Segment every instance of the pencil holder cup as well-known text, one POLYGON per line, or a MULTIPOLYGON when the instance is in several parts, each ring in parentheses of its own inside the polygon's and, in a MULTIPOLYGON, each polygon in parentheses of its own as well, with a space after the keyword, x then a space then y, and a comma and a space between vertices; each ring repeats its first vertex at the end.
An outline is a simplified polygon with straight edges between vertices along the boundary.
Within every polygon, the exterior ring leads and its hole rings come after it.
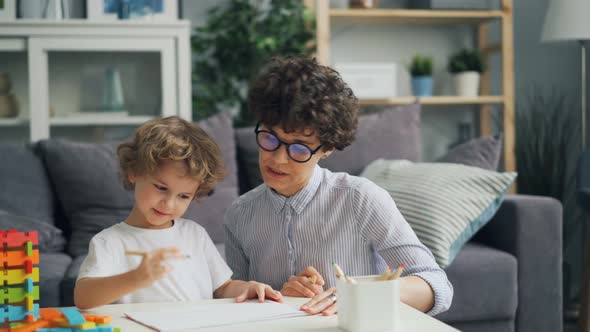
POLYGON ((391 280, 383 281, 377 280, 378 275, 372 276, 353 277, 358 282, 354 284, 345 281, 340 278, 337 282, 338 310, 338 327, 350 332, 392 332, 399 331, 399 321, 400 299, 399 280, 391 280))

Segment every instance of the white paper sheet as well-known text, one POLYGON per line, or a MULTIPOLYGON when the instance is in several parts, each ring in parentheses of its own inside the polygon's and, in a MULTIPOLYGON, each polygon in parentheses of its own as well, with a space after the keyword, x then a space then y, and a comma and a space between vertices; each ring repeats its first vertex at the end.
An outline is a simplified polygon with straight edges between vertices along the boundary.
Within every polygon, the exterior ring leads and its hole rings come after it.
POLYGON ((253 302, 192 305, 173 310, 163 308, 157 311, 148 311, 126 312, 125 315, 130 319, 154 329, 163 332, 228 325, 248 322, 305 316, 307 314, 290 305, 268 301, 264 303, 253 302))

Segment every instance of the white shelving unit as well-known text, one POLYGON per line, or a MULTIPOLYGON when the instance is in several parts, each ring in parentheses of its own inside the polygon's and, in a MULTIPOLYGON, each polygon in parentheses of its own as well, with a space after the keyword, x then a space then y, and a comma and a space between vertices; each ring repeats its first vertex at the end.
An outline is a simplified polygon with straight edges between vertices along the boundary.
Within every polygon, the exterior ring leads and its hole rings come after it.
POLYGON ((49 74, 49 52, 151 52, 160 54, 161 104, 156 115, 163 116, 177 115, 190 121, 192 117, 191 76, 190 23, 184 20, 172 22, 153 22, 131 21, 97 22, 82 20, 49 21, 43 20, 18 20, 11 22, 0 22, 0 52, 26 52, 28 72, 29 107, 29 118, 0 119, 0 127, 29 125, 30 140, 35 141, 50 137, 51 126, 135 126, 153 118, 153 116, 122 116, 118 115, 108 116, 70 116, 50 117, 49 74))
POLYGON ((491 105, 502 106, 503 153, 504 169, 508 171, 516 171, 514 109, 514 60, 513 37, 513 11, 512 0, 501 0, 501 10, 426 10, 404 9, 361 9, 357 8, 343 9, 331 9, 329 1, 319 0, 305 0, 308 7, 316 9, 316 28, 317 58, 320 63, 330 66, 331 38, 331 23, 360 24, 426 25, 430 26, 443 25, 472 26, 477 29, 478 47, 484 56, 486 62, 491 54, 497 53, 501 54, 502 68, 502 93, 498 95, 489 95, 490 89, 490 79, 489 72, 484 72, 482 78, 479 97, 469 98, 454 96, 438 96, 418 98, 411 96, 388 99, 365 99, 360 101, 362 105, 402 105, 418 101, 423 105, 436 106, 459 105, 477 105, 480 109, 480 134, 485 135, 491 135, 492 128, 491 105), (496 44, 491 44, 488 39, 489 23, 494 20, 500 22, 501 30, 501 41, 496 44))

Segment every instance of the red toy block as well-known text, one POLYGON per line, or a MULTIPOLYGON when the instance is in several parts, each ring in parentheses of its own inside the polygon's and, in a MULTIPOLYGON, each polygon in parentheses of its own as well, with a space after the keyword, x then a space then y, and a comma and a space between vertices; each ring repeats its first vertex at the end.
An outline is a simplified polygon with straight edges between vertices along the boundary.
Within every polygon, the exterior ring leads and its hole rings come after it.
POLYGON ((25 246, 27 241, 31 241, 33 245, 38 246, 38 235, 37 231, 25 232, 19 232, 16 230, 8 230, 7 232, 3 231, 0 231, 0 242, 6 244, 6 247, 20 247, 25 246))

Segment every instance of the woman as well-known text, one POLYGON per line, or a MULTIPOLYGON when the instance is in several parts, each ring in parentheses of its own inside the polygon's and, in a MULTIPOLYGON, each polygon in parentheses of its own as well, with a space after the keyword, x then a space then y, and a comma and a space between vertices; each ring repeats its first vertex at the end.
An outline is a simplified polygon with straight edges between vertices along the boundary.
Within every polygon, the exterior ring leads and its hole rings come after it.
POLYGON ((319 64, 314 60, 301 57, 274 58, 251 85, 248 97, 249 107, 259 121, 255 133, 259 149, 259 165, 264 184, 243 195, 230 207, 225 216, 226 244, 226 257, 236 279, 262 281, 281 291, 284 296, 314 297, 301 308, 312 314, 320 312, 327 315, 337 312, 335 289, 336 278, 332 270, 332 262, 337 262, 348 276, 379 274, 390 265, 396 267, 403 263, 405 267, 400 283, 401 301, 431 315, 446 311, 451 303, 453 291, 444 271, 439 268, 429 250, 421 244, 387 192, 368 180, 343 173, 333 173, 318 166, 318 161, 329 156, 335 149, 342 150, 353 141, 358 121, 359 102, 337 72, 319 64), (315 274, 315 283, 310 282, 315 274))

